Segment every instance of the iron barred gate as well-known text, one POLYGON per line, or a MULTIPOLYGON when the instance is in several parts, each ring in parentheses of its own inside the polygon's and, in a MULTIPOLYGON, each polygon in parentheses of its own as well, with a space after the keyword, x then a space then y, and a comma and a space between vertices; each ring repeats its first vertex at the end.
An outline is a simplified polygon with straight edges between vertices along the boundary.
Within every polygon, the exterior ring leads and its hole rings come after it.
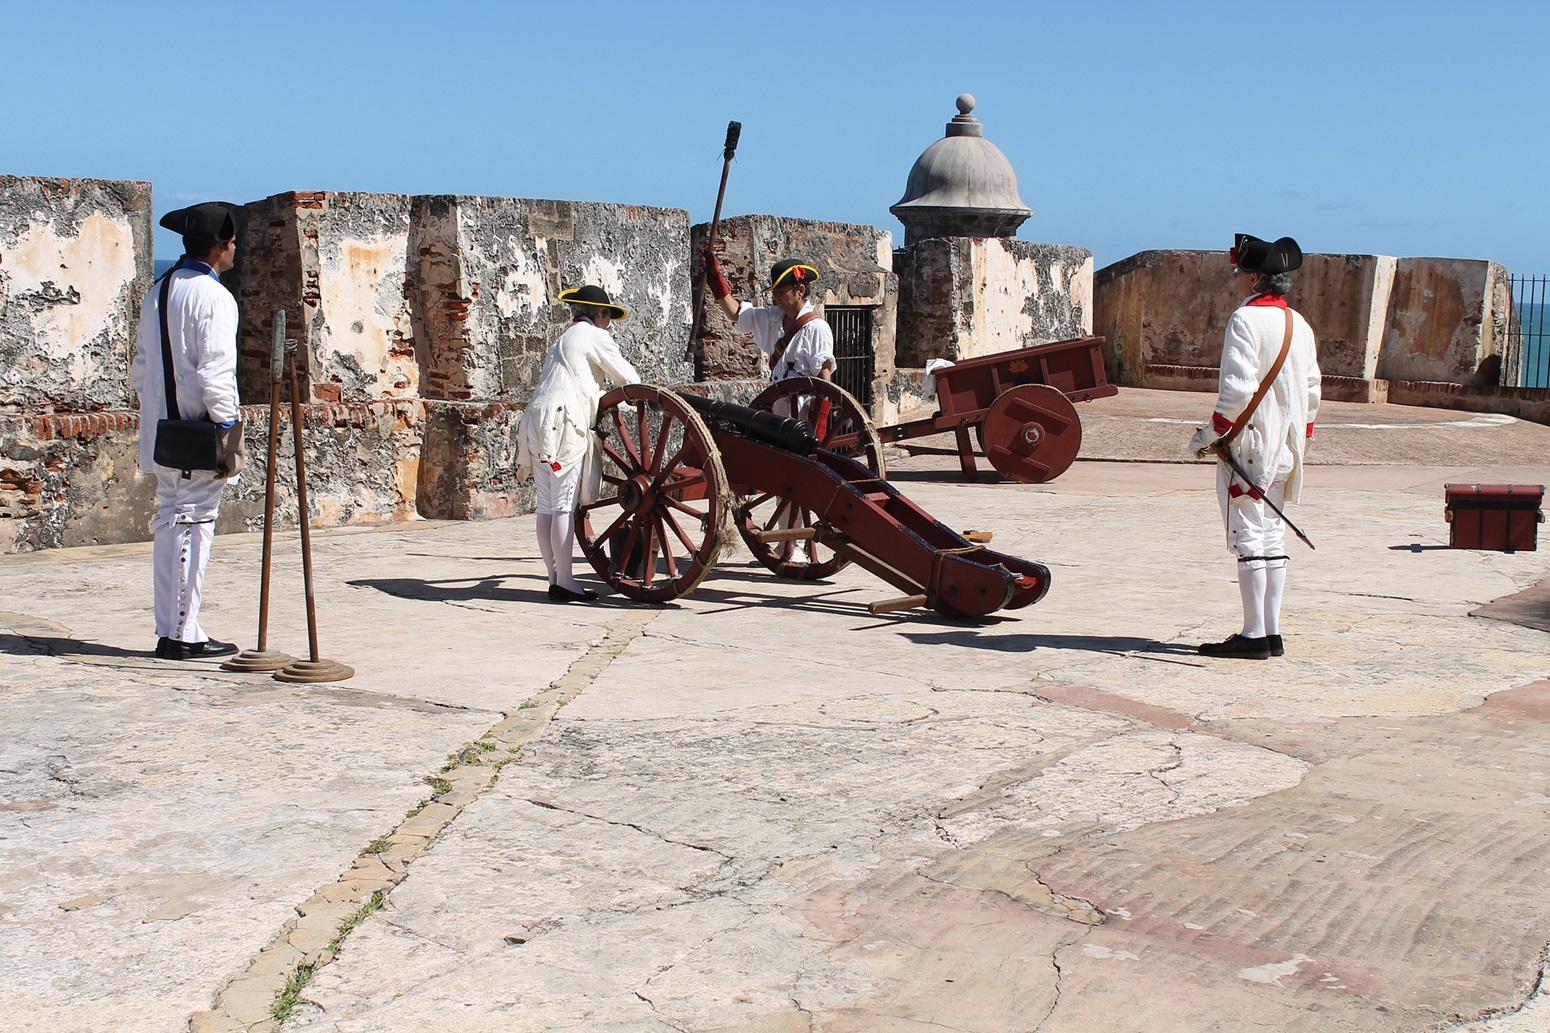
POLYGON ((864 408, 870 408, 873 378, 875 373, 875 359, 873 341, 873 308, 864 306, 825 306, 823 316, 833 331, 836 362, 835 383, 857 398, 864 408))

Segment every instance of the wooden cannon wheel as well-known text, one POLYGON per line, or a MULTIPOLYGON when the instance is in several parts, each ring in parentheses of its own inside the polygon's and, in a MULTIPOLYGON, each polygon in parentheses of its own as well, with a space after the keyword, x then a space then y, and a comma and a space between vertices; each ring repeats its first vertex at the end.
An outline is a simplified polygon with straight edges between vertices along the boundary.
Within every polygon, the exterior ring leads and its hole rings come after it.
POLYGON ((986 457, 995 469, 1010 480, 1026 483, 1042 483, 1052 480, 1069 468, 1080 450, 1082 435, 1081 422, 1073 405, 1060 389, 1045 384, 1024 384, 1009 389, 995 397, 979 429, 979 439, 986 457))
MULTIPOLYGON (((817 378, 793 377, 771 384, 750 402, 750 407, 811 420, 818 402, 827 398, 831 407, 825 427, 815 428, 822 447, 857 461, 881 477, 887 476, 882 442, 868 414, 855 397, 833 383, 817 378), (799 396, 814 396, 804 410, 798 413, 799 396), (777 402, 787 403, 777 410, 777 402)), ((754 558, 774 573, 793 580, 810 581, 827 579, 850 562, 823 546, 806 539, 799 548, 792 543, 764 541, 763 534, 788 528, 797 530, 813 527, 816 514, 792 501, 768 492, 737 496, 734 514, 735 524, 754 558)))
POLYGON ((731 509, 731 494, 717 448, 701 417, 672 391, 646 385, 630 385, 607 394, 600 400, 597 430, 602 440, 602 492, 598 500, 578 506, 577 538, 588 561, 607 583, 627 597, 644 602, 663 603, 690 593, 713 568, 723 540, 723 525, 731 509), (634 412, 621 408, 627 401, 634 412))

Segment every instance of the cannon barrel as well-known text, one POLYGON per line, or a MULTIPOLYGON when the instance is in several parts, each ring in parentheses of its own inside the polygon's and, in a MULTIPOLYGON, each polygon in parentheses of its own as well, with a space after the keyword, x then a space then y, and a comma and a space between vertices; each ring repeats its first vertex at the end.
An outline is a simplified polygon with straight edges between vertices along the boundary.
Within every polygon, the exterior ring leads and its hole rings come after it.
POLYGON ((717 401, 684 393, 683 400, 706 420, 722 426, 758 442, 801 455, 809 455, 820 446, 812 426, 803 421, 729 402, 717 401))

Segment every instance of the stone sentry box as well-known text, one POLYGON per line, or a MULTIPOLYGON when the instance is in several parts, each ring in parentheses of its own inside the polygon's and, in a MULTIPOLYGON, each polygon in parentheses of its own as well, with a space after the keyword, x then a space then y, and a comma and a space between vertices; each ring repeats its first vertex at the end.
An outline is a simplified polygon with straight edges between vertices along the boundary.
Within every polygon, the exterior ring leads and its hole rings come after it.
MULTIPOLYGON (((837 378, 865 403, 892 377, 898 281, 891 271, 892 235, 870 226, 756 215, 725 219, 718 228, 717 254, 723 270, 738 300, 758 305, 773 304, 766 288, 772 264, 787 257, 811 263, 821 272, 811 299, 820 315, 831 315, 836 334, 837 378)), ((705 290, 703 322, 697 341, 692 342, 695 380, 744 380, 755 382, 767 379, 768 371, 751 337, 737 331, 705 290)), ((691 232, 696 276, 709 224, 697 224, 691 232)))

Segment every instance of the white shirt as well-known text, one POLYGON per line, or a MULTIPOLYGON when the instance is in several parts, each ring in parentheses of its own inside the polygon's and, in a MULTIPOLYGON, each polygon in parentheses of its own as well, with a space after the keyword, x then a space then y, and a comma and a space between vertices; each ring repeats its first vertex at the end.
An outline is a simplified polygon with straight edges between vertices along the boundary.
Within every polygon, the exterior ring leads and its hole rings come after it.
POLYGON ((1294 502, 1300 498, 1303 455, 1308 426, 1314 422, 1321 398, 1321 378, 1313 329, 1299 313, 1276 306, 1246 304, 1235 310, 1227 325, 1221 362, 1215 425, 1220 429, 1222 420, 1230 425, 1244 410, 1280 352, 1285 333, 1287 313, 1291 313, 1293 331, 1288 356, 1273 385, 1231 446, 1235 457, 1262 487, 1268 485, 1288 460, 1291 467, 1285 490, 1286 500, 1294 502))
POLYGON ((545 358, 537 387, 525 410, 520 443, 536 461, 570 467, 588 455, 590 431, 597 418, 598 403, 605 390, 605 380, 621 385, 641 382, 638 372, 622 355, 611 334, 583 320, 575 322, 554 342, 545 358))
MULTIPOLYGON (((823 319, 817 317, 800 328, 786 346, 779 361, 772 364, 771 379, 778 380, 800 376, 818 377, 825 363, 835 364, 832 330, 823 319)), ((751 334, 767 359, 772 359, 775 345, 783 333, 784 314, 778 306, 755 307, 744 301, 740 307, 736 325, 738 330, 751 334)), ((810 302, 805 302, 797 317, 815 310, 810 302)))
MULTIPOLYGON (((200 264, 169 272, 168 329, 179 416, 185 419, 207 418, 219 424, 239 419, 239 399, 236 376, 238 312, 237 301, 207 266, 200 264)), ((142 305, 130 378, 140 400, 139 466, 148 473, 166 470, 153 462, 156 422, 167 417, 159 313, 161 283, 155 283, 142 305)))

